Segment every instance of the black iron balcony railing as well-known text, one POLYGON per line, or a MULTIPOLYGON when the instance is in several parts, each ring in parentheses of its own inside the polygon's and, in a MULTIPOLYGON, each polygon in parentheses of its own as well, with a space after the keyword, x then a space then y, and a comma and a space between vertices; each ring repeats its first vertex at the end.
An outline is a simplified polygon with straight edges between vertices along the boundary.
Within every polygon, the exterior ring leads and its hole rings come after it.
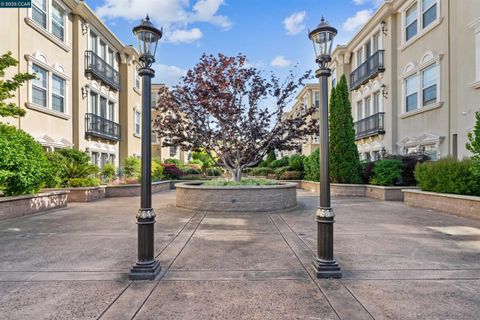
POLYGON ((358 121, 354 123, 355 134, 356 132, 355 139, 358 140, 367 137, 381 134, 385 134, 384 125, 384 112, 380 112, 373 115, 358 121))
POLYGON ((85 116, 85 131, 86 135, 94 136, 109 140, 118 141, 120 140, 120 126, 119 124, 107 119, 92 113, 87 113, 85 116))
POLYGON ((385 71, 384 60, 384 54, 385 50, 379 50, 371 56, 363 63, 356 69, 350 74, 350 90, 355 90, 365 83, 379 74, 385 71))
POLYGON ((119 72, 117 71, 110 65, 99 56, 92 51, 89 50, 85 52, 85 57, 86 73, 90 74, 110 87, 116 90, 120 90, 120 79, 119 72))

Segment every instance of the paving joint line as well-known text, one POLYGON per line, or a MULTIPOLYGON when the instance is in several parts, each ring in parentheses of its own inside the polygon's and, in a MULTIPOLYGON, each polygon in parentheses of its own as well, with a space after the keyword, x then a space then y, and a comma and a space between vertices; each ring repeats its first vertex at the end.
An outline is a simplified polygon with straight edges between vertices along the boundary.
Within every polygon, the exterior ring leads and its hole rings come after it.
MULTIPOLYGON (((326 300, 328 304, 332 309, 336 315, 339 319, 342 319, 338 312, 333 306, 329 299, 318 284, 316 282, 308 271, 306 267, 302 262, 297 254, 293 249, 290 244, 286 239, 283 233, 282 233, 272 217, 272 213, 268 216, 289 248, 295 256, 299 262, 300 264, 308 275, 308 276, 312 281, 326 300)), ((280 215, 276 214, 274 215, 280 218, 281 218, 280 215)))
MULTIPOLYGON (((166 274, 170 268, 184 249, 191 239, 196 232, 198 228, 207 214, 209 212, 205 211, 199 222, 197 224, 185 243, 176 255, 175 257, 166 268, 166 269, 161 275, 158 280, 157 280, 155 285, 145 299, 137 310, 132 317, 131 320, 134 320, 152 294, 166 274)), ((197 211, 192 217, 189 221, 190 222, 186 223, 182 229, 182 233, 185 228, 200 212, 201 211, 197 211)))

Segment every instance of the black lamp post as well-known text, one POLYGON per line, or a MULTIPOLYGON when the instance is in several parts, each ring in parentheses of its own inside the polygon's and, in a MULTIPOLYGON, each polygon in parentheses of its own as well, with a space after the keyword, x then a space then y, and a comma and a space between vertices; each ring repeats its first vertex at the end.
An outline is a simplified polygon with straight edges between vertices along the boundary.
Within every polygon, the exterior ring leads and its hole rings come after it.
POLYGON ((332 75, 329 67, 331 60, 331 53, 333 44, 333 40, 337 33, 337 30, 328 24, 322 16, 321 23, 314 30, 309 32, 309 38, 313 42, 316 58, 316 62, 320 68, 316 72, 316 77, 320 79, 321 93, 321 103, 320 126, 319 134, 320 140, 320 206, 316 212, 317 232, 317 256, 314 260, 313 264, 318 278, 341 278, 342 274, 340 267, 334 258, 333 249, 333 227, 335 215, 331 206, 330 195, 329 149, 328 104, 328 77, 332 75))
POLYGON ((138 228, 138 258, 136 263, 131 270, 129 278, 133 280, 153 280, 157 276, 161 269, 159 261, 154 258, 154 227, 156 215, 152 207, 151 190, 151 80, 155 74, 154 70, 151 67, 155 60, 155 55, 158 42, 162 36, 162 31, 155 28, 147 15, 146 19, 142 20, 141 24, 133 28, 133 32, 138 40, 140 55, 139 60, 141 67, 138 72, 143 79, 142 98, 142 137, 141 160, 141 206, 136 217, 138 228))

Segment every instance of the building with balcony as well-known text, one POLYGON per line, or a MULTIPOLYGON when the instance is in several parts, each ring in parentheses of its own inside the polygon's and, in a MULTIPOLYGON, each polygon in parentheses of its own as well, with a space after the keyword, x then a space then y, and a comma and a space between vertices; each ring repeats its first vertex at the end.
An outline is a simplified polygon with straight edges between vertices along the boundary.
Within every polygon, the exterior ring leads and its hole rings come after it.
POLYGON ((10 51, 19 62, 17 70, 7 70, 7 78, 15 72, 27 72, 36 73, 38 78, 20 88, 15 97, 17 105, 26 108, 27 115, 21 119, 2 118, 2 120, 23 129, 34 137, 48 150, 71 147, 86 151, 91 155, 92 163, 102 167, 105 163, 110 162, 118 166, 122 158, 131 155, 140 155, 141 139, 135 132, 135 110, 140 110, 141 100, 141 91, 135 87, 137 52, 130 46, 124 45, 100 20, 86 3, 80 0, 32 0, 32 8, 14 9, 3 9, 0 27, 5 31, 0 44, 0 54, 10 51))
POLYGON ((465 147, 468 132, 472 130, 475 122, 474 115, 480 108, 480 2, 475 0, 385 0, 368 21, 346 45, 337 46, 332 57, 333 79, 346 75, 349 82, 357 145, 360 157, 367 161, 378 159, 383 149, 390 154, 425 153, 433 159, 450 156, 461 158, 470 155, 465 147))

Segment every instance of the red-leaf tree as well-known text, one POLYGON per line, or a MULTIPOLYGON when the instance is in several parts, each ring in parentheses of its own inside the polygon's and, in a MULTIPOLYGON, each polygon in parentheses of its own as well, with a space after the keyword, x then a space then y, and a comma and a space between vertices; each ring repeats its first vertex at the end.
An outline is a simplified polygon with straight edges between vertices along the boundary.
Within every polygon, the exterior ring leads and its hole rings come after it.
POLYGON ((183 77, 180 84, 172 89, 164 88, 160 90, 157 108, 160 115, 155 119, 154 128, 164 139, 164 146, 179 146, 184 150, 205 150, 217 163, 229 170, 236 181, 240 181, 243 168, 257 165, 269 150, 292 150, 298 148, 299 141, 305 136, 314 133, 316 126, 312 118, 313 108, 304 110, 295 117, 285 117, 284 112, 287 105, 293 100, 295 92, 310 76, 310 71, 297 78, 292 71, 284 82, 273 74, 267 79, 258 69, 248 66, 244 55, 229 57, 222 54, 216 56, 204 54, 197 65, 183 77))

